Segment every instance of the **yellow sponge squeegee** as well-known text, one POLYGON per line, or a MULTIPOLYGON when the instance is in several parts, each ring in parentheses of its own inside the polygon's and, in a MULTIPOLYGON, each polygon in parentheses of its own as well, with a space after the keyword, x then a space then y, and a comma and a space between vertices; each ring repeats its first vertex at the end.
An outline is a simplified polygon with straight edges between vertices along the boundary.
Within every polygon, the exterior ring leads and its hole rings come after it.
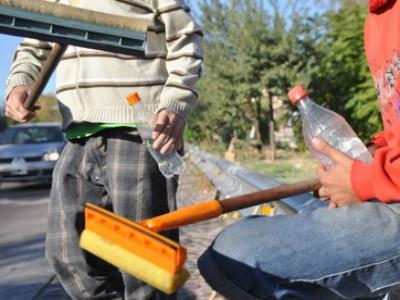
POLYGON ((190 275, 183 267, 186 257, 186 249, 180 245, 150 230, 127 219, 123 218, 101 208, 91 204, 87 204, 85 210, 85 229, 81 235, 80 246, 84 249, 126 272, 168 294, 173 293, 183 285, 190 275))
MULTIPOLYGON (((167 293, 172 293, 182 286, 189 276, 188 272, 182 268, 186 258, 186 249, 178 244, 156 233, 217 217, 223 214, 255 205, 270 202, 303 193, 316 190, 322 186, 317 178, 290 184, 282 185, 274 188, 234 197, 219 201, 215 200, 204 201, 172 212, 142 221, 138 224, 123 218, 90 204, 86 204, 85 215, 85 229, 81 238, 81 246, 96 255, 127 272, 167 293)), ((137 95, 133 95, 132 103, 138 100, 137 95)))

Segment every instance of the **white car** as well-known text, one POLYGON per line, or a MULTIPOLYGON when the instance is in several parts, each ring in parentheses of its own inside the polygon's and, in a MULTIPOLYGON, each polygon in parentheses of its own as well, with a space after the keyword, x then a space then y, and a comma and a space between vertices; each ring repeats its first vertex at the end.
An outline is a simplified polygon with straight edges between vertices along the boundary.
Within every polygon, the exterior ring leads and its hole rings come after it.
POLYGON ((63 134, 59 123, 32 123, 30 124, 16 125, 3 131, 0 137, 0 182, 50 182, 55 164, 58 159, 66 141, 63 134))

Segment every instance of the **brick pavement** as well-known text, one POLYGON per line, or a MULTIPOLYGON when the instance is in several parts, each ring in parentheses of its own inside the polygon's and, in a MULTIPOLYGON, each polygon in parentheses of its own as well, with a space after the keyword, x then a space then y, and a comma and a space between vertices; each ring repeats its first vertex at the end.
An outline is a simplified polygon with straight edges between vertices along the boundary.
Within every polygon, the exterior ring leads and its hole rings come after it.
MULTIPOLYGON (((212 241, 217 234, 227 223, 219 218, 214 219, 191 225, 184 226, 180 230, 180 243, 188 249, 188 259, 186 263, 186 267, 192 276, 186 283, 184 287, 178 292, 178 300, 186 300, 195 299, 204 300, 209 299, 212 293, 212 289, 208 286, 199 273, 197 266, 197 259, 212 241)), ((206 177, 198 170, 192 164, 188 163, 188 166, 180 178, 180 186, 178 192, 178 208, 197 203, 203 201, 213 199, 216 192, 215 188, 211 186, 206 177)), ((215 299, 221 299, 218 295, 215 299)))

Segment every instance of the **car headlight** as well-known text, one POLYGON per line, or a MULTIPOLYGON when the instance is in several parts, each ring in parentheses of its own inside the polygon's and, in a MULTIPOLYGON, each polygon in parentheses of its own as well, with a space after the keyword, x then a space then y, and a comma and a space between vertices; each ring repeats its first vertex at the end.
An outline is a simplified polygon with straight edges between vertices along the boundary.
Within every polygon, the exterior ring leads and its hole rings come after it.
POLYGON ((59 159, 60 155, 60 154, 57 150, 54 150, 50 151, 44 154, 42 158, 45 161, 55 161, 59 159))

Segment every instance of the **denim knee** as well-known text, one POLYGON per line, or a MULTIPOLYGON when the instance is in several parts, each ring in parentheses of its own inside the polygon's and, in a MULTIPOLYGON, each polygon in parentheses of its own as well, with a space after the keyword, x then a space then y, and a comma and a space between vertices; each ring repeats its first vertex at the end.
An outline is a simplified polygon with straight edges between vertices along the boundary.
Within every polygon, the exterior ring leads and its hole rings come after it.
POLYGON ((289 293, 301 292, 303 296, 298 299, 336 299, 371 296, 385 292, 387 288, 399 283, 400 258, 399 245, 400 224, 399 217, 400 205, 388 205, 377 203, 366 203, 359 206, 351 206, 336 210, 319 209, 310 214, 290 216, 278 216, 271 218, 259 216, 248 217, 224 229, 199 261, 199 269, 209 283, 223 287, 232 285, 259 297, 282 296, 282 292, 289 293), (229 283, 223 284, 218 282, 216 272, 222 274, 229 283), (329 294, 329 296, 314 298, 307 296, 317 294, 329 294), (215 272, 207 271, 213 267, 215 272))
POLYGON ((254 251, 251 251, 251 244, 246 242, 248 235, 247 223, 248 217, 227 227, 218 235, 213 243, 199 259, 198 263, 200 272, 207 282, 217 291, 230 299, 253 299, 268 298, 272 293, 274 283, 275 279, 267 273, 261 271, 256 267, 257 263, 257 256, 254 251), (260 286, 262 286, 263 292, 258 291, 260 286), (267 284, 271 281, 271 285, 267 284))

